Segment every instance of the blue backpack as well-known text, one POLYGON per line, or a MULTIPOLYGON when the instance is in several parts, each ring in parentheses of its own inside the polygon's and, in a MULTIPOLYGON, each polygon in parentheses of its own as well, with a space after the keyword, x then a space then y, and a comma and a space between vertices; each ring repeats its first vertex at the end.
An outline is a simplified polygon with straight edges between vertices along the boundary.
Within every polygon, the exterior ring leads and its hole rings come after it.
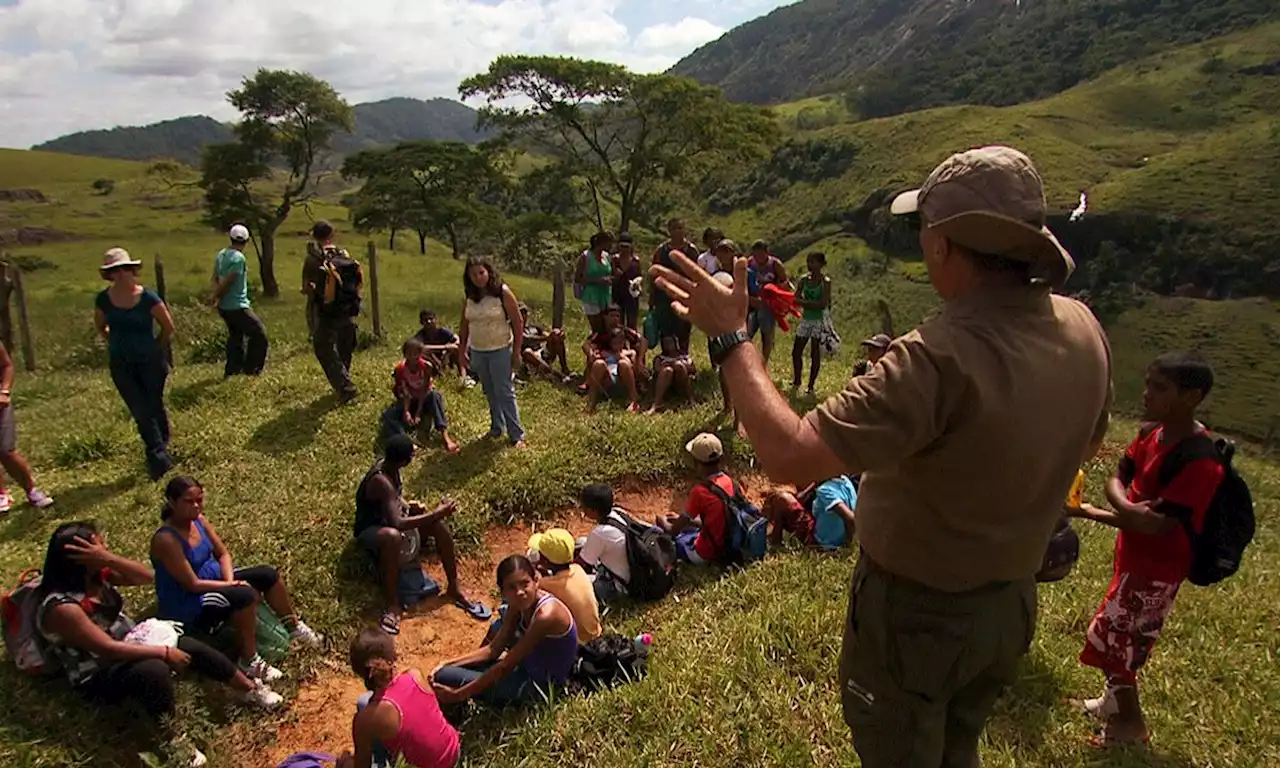
POLYGON ((724 504, 726 525, 721 555, 723 564, 744 565, 762 559, 767 551, 768 523, 757 506, 745 498, 736 482, 730 479, 734 495, 729 495, 711 479, 703 480, 703 484, 724 504))

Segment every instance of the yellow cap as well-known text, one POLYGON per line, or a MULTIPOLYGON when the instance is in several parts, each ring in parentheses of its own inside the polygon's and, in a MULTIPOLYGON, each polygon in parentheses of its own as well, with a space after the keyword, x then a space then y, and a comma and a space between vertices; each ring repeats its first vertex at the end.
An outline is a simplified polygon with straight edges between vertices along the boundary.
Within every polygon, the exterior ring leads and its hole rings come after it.
POLYGON ((573 535, 568 530, 561 528, 554 528, 542 533, 538 533, 531 536, 528 542, 528 549, 537 552, 550 563, 554 565, 567 565, 573 561, 576 547, 576 541, 573 535))

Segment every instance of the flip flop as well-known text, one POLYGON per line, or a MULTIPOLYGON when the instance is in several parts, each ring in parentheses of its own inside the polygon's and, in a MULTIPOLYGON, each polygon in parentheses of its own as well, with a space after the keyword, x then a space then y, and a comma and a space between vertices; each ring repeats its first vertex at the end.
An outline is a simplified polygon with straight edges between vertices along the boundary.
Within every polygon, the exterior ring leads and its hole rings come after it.
POLYGON ((401 617, 389 612, 383 614, 379 627, 388 634, 394 636, 400 634, 401 617))
POLYGON ((492 615, 492 611, 482 603, 476 601, 470 602, 459 599, 454 599, 454 604, 458 607, 465 611, 474 619, 478 621, 488 621, 492 615))

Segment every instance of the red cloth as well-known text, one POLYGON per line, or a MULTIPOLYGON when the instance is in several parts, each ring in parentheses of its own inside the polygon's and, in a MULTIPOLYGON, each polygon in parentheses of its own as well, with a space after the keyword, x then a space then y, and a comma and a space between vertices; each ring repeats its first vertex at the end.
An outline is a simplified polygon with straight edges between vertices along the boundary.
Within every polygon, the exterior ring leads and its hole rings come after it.
MULTIPOLYGON (((686 504, 685 512, 690 518, 701 521, 699 532, 694 544, 694 549, 698 556, 708 563, 717 562, 723 549, 727 522, 725 506, 716 494, 699 482, 692 490, 686 504)), ((733 480, 726 474, 722 473, 710 478, 726 495, 732 497, 734 493, 733 480)))
POLYGON ((788 317, 801 317, 802 313, 795 303, 795 294, 774 284, 764 284, 761 289, 760 299, 773 316, 778 326, 786 333, 790 330, 788 317))

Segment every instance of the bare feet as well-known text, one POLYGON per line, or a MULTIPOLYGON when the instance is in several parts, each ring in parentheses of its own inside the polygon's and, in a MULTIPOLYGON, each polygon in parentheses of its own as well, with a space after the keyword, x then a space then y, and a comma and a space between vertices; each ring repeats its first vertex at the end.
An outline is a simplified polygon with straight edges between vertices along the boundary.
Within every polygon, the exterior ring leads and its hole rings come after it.
POLYGON ((638 402, 632 401, 629 405, 627 409, 629 413, 640 413, 640 407, 638 402))
POLYGON ((656 415, 659 411, 659 407, 655 404, 645 411, 645 415, 651 416, 656 415))
POLYGON ((449 436, 444 436, 444 445, 447 453, 452 454, 456 454, 460 452, 460 447, 456 441, 449 436))
POLYGON ((523 450, 527 449, 527 443, 523 440, 515 442, 513 447, 517 450, 523 450))

